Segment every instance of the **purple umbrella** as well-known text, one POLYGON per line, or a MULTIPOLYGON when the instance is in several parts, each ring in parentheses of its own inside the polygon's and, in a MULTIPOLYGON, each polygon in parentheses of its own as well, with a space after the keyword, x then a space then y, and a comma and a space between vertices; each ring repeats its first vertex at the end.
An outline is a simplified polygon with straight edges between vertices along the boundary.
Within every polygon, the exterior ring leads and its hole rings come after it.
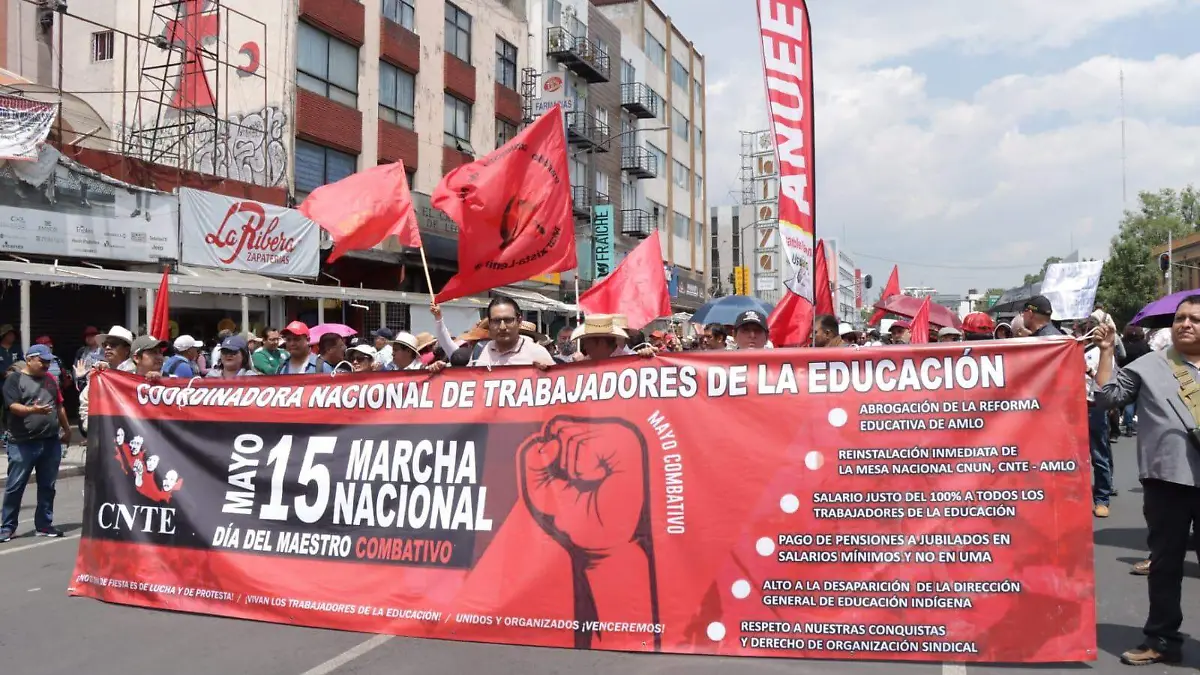
POLYGON ((357 331, 347 325, 335 323, 324 323, 310 328, 309 335, 309 340, 314 343, 319 341, 322 336, 332 333, 340 336, 344 338, 348 338, 357 334, 357 331))
POLYGON ((1171 326, 1177 307, 1186 297, 1200 293, 1200 290, 1193 289, 1177 292, 1163 297, 1148 304, 1137 313, 1130 323, 1147 328, 1162 328, 1171 326))

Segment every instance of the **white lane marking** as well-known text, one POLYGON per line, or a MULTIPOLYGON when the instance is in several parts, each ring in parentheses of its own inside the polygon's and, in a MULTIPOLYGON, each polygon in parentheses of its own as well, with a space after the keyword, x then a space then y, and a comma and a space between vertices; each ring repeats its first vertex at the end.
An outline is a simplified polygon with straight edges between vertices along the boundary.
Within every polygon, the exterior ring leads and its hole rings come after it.
POLYGON ((395 636, 389 635, 377 635, 301 674, 302 675, 326 675, 373 650, 391 640, 395 636))
POLYGON ((36 548, 79 538, 81 534, 73 534, 65 537, 48 539, 35 543, 17 547, 9 548, 0 548, 0 556, 6 555, 30 549, 36 548))
POLYGON ((41 588, 40 587, 37 587, 35 588, 28 589, 27 593, 28 592, 36 592, 41 590, 41 588))
POLYGON ((967 667, 966 664, 958 663, 943 663, 942 668, 942 675, 966 675, 967 671, 967 667))

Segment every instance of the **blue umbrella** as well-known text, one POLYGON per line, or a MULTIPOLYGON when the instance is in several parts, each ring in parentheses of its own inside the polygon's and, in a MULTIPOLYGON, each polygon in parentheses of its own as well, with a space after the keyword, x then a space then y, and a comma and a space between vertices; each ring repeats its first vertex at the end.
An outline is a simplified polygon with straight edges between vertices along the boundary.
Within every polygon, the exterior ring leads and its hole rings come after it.
POLYGON ((694 323, 703 325, 711 323, 717 323, 731 325, 735 322, 736 317, 743 312, 753 310, 760 312, 765 316, 769 315, 772 309, 771 305, 757 298, 746 296, 733 295, 717 298, 708 302, 695 312, 691 320, 694 323))

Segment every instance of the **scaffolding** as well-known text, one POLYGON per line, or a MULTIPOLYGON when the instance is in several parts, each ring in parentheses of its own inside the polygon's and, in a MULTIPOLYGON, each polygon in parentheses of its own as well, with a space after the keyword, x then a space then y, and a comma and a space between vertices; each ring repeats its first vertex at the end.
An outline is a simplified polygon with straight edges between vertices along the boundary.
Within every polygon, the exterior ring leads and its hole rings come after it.
POLYGON ((741 150, 740 154, 741 162, 739 173, 739 178, 741 186, 741 204, 749 204, 755 201, 754 178, 754 159, 757 137, 762 132, 753 132, 741 131, 741 150))
MULTIPOLYGON (((217 0, 139 0, 138 25, 133 47, 139 72, 135 90, 122 82, 122 132, 119 136, 121 153, 150 162, 223 178, 243 179, 231 168, 237 164, 230 157, 239 138, 271 135, 275 131, 267 118, 269 75, 262 61, 268 50, 266 24, 217 0), (241 92, 261 90, 261 100, 248 101, 243 93, 231 106, 230 91, 236 84, 241 92), (229 36, 235 22, 242 34, 250 33, 254 38, 234 47, 229 36), (262 115, 237 113, 264 110, 262 115), (133 97, 133 111, 128 110, 128 100, 133 97)), ((124 59, 129 59, 129 41, 126 35, 124 59)))

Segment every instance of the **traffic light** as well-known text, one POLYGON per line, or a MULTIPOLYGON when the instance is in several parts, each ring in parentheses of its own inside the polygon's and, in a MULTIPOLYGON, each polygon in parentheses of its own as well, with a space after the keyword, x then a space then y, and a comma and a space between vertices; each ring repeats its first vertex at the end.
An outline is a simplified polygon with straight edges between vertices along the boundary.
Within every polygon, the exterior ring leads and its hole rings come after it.
POLYGON ((1170 253, 1161 253, 1158 260, 1159 266, 1161 271, 1165 273, 1169 271, 1171 263, 1171 258, 1170 253))

